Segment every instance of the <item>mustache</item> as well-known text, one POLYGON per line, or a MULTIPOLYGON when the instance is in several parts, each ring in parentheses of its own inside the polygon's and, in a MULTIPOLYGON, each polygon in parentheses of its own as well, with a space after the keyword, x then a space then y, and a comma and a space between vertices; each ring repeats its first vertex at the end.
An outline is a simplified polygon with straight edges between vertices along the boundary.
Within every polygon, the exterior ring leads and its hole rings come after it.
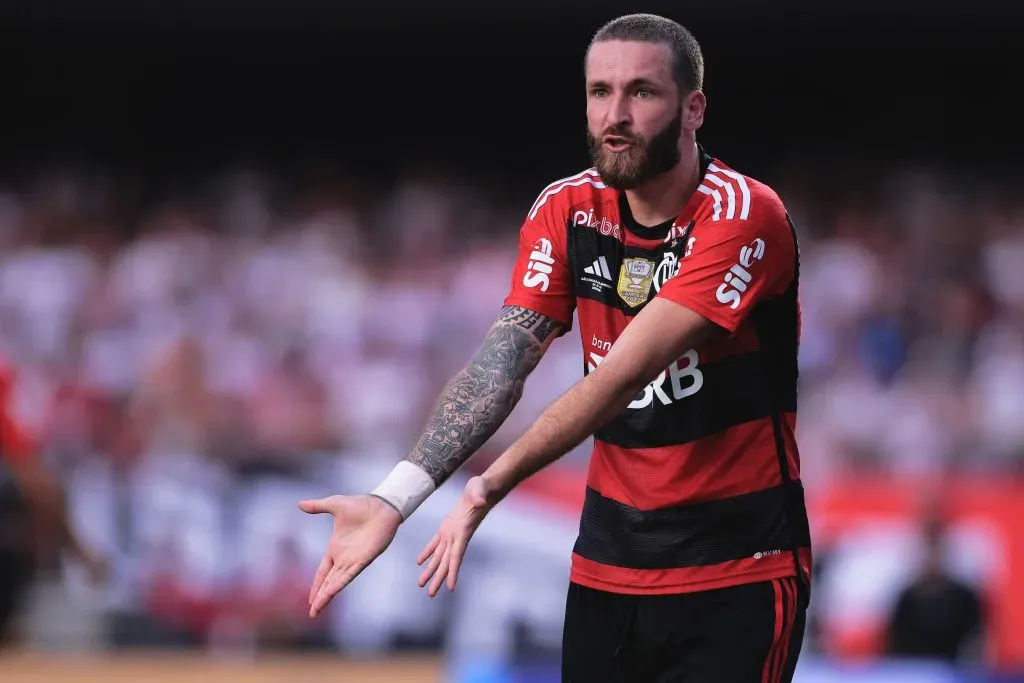
POLYGON ((608 137, 613 137, 622 138, 635 143, 641 142, 639 138, 627 128, 614 126, 603 130, 598 138, 598 139, 602 140, 608 137))

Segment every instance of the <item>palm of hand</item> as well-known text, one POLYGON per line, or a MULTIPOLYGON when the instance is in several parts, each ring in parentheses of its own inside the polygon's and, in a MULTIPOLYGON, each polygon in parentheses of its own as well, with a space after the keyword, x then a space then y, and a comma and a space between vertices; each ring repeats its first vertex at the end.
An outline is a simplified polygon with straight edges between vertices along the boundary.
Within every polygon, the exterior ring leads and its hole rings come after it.
POLYGON ((369 496, 334 496, 318 501, 304 501, 299 507, 310 514, 327 513, 334 517, 333 529, 326 553, 318 569, 309 595, 310 615, 314 617, 321 613, 330 601, 351 582, 391 544, 402 518, 394 509, 379 499, 369 496))
POLYGON ((328 547, 328 553, 336 563, 362 563, 367 565, 383 552, 394 538, 398 527, 389 519, 381 515, 379 504, 374 504, 362 497, 343 499, 334 513, 334 522, 332 535, 328 547))

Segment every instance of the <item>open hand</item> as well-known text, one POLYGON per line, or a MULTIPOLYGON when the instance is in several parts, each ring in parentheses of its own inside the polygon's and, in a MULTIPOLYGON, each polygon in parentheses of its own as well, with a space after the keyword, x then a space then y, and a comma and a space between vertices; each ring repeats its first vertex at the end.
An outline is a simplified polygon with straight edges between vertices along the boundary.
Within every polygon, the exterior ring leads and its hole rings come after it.
POLYGON ((460 566, 470 539, 494 504, 489 502, 493 492, 485 478, 477 476, 468 481, 463 494, 452 510, 443 521, 438 531, 421 552, 416 563, 422 566, 429 558, 429 562, 420 575, 418 583, 421 588, 429 584, 428 592, 431 597, 435 597, 447 579, 447 585, 450 592, 455 589, 460 566))
POLYGON ((402 521, 400 513, 382 500, 371 495, 349 496, 336 495, 317 500, 309 500, 300 502, 300 509, 309 514, 331 514, 334 518, 334 526, 325 555, 315 575, 309 596, 310 616, 316 618, 335 596, 350 583, 390 545, 402 521))

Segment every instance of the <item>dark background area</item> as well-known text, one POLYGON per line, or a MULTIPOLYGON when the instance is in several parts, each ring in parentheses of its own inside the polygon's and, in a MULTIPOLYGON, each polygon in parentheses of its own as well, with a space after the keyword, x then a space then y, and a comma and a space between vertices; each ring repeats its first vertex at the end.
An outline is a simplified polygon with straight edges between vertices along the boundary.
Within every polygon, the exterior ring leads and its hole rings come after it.
POLYGON ((1018 103, 1022 11, 1010 3, 973 2, 969 6, 898 2, 738 2, 689 7, 664 1, 624 7, 611 3, 429 3, 219 2, 100 2, 7 3, 0 11, 6 65, 2 169, 8 179, 54 159, 146 168, 148 173, 178 174, 204 170, 241 159, 281 166, 315 159, 378 175, 412 161, 528 176, 534 186, 584 165, 581 58, 591 34, 602 22, 624 11, 659 11, 688 25, 705 47, 709 112, 701 139, 714 154, 755 174, 793 159, 832 166, 885 158, 989 168, 1018 158, 1022 150, 1018 103))

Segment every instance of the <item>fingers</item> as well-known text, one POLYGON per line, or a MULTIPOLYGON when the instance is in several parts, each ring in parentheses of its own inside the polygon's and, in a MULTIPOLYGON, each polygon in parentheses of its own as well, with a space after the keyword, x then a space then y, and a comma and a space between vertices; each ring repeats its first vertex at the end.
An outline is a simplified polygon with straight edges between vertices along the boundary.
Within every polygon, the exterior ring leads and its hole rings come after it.
POLYGON ((327 497, 322 499, 306 500, 299 502, 299 508, 308 514, 316 514, 327 513, 331 511, 328 506, 328 501, 327 497))
POLYGON ((333 565, 318 588, 315 595, 311 601, 309 616, 316 619, 334 596, 330 593, 330 588, 335 576, 339 570, 339 565, 333 565))
POLYGON ((454 542, 451 554, 449 559, 448 580, 448 590, 454 592, 461 563, 468 546, 468 538, 464 537, 457 537, 454 542))
POLYGON ((310 616, 314 618, 321 614, 334 597, 356 578, 365 566, 355 563, 346 565, 336 564, 328 575, 311 606, 310 616))
POLYGON ((420 553, 417 559, 417 565, 422 565, 434 552, 440 542, 441 538, 440 533, 436 533, 420 553))
POLYGON ((445 543, 444 549, 441 555, 437 570, 434 574, 427 593, 433 598, 437 595, 443 585, 449 570, 449 562, 450 552, 452 547, 452 543, 445 543))
POLYGON ((457 536, 451 539, 437 535, 429 544, 422 554, 417 564, 422 564, 426 558, 430 556, 430 561, 418 579, 418 585, 422 588, 429 583, 428 594, 434 598, 447 581, 448 590, 454 590, 461 562, 468 545, 468 538, 457 536))
POLYGON ((312 607, 314 600, 320 591, 323 584, 333 566, 333 561, 329 555, 325 555, 317 570, 313 580, 308 600, 310 606, 312 607))
POLYGON ((437 542, 432 541, 430 545, 434 548, 430 557, 430 561, 421 574, 418 581, 419 587, 424 587, 439 568, 447 545, 447 538, 439 535, 437 537, 437 542))

